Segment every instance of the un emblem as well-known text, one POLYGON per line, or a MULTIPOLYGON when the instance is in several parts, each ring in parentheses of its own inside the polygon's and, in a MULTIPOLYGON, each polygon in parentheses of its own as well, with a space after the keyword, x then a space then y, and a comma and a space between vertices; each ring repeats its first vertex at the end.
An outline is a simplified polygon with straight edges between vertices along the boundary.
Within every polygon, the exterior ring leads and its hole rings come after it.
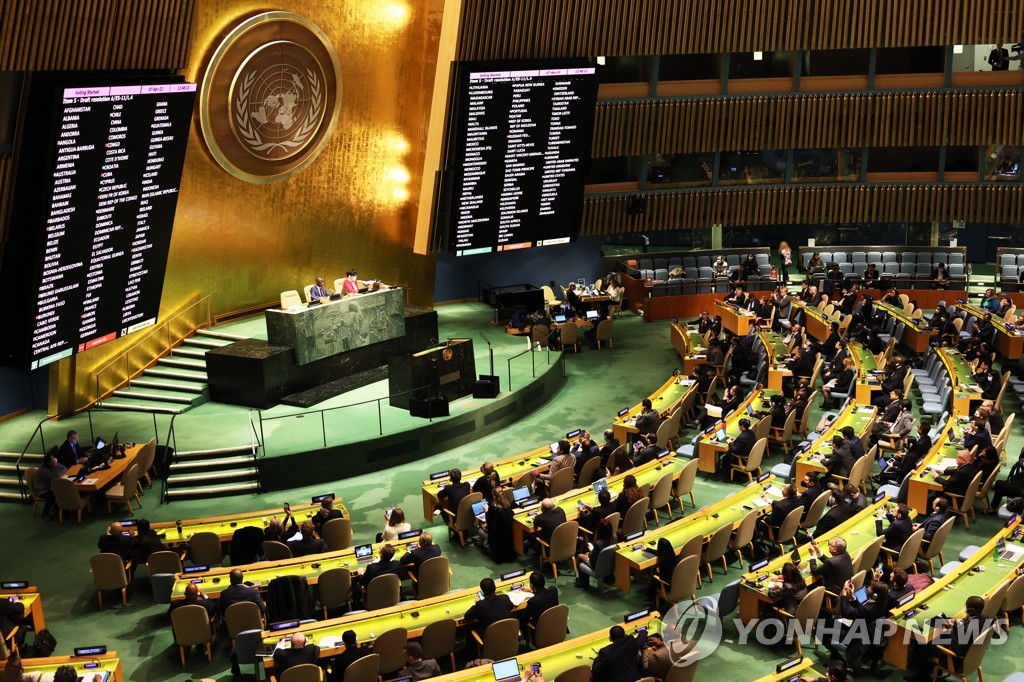
POLYGON ((286 12, 267 12, 248 19, 230 31, 214 52, 203 80, 200 96, 200 123, 207 145, 216 161, 232 175, 251 182, 273 182, 285 179, 307 167, 325 147, 336 124, 340 107, 340 69, 335 51, 324 33, 305 18, 286 12))

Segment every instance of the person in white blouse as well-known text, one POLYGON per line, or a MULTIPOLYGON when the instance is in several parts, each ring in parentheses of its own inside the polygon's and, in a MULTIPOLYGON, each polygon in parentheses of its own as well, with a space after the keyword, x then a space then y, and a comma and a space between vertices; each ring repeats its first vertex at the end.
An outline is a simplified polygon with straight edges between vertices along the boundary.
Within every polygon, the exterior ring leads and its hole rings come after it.
POLYGON ((406 521, 404 512, 401 508, 395 507, 385 512, 386 526, 377 541, 382 542, 393 541, 398 539, 399 534, 407 532, 411 530, 411 524, 406 521))

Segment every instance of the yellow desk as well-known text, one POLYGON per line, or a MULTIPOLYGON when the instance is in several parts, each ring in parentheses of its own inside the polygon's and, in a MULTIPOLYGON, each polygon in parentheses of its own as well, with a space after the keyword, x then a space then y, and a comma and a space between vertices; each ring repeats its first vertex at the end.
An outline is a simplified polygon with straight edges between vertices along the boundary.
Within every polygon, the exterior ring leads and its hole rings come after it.
POLYGON ((8 599, 13 596, 17 598, 25 606, 25 614, 30 617, 34 631, 37 632, 45 628, 45 621, 41 596, 38 591, 38 587, 30 586, 25 588, 13 589, 0 589, 0 599, 8 599))
POLYGON ((691 375, 695 367, 706 363, 706 355, 707 349, 701 336, 695 331, 690 331, 684 323, 673 322, 670 328, 670 344, 677 350, 683 363, 682 372, 687 375, 691 375))
POLYGON ((781 665, 788 663, 783 670, 759 678, 754 682, 786 682, 803 677, 814 679, 825 676, 814 669, 812 660, 808 658, 803 658, 799 660, 784 661, 781 665))
MULTIPOLYGON (((83 682, 102 682, 106 680, 113 682, 124 682, 124 678, 121 664, 116 652, 108 652, 104 654, 92 657, 77 658, 72 656, 53 656, 46 658, 30 658, 22 659, 24 674, 29 675, 53 675, 59 667, 66 665, 72 666, 83 682)), ((0 670, 4 669, 6 661, 0 661, 0 670)))
MULTIPOLYGON (((259 588, 265 588, 273 578, 293 575, 306 578, 309 584, 316 584, 321 573, 334 568, 346 568, 355 576, 361 573, 366 564, 356 561, 354 548, 270 562, 260 562, 246 565, 222 567, 194 573, 178 573, 172 591, 172 600, 184 599, 185 587, 191 582, 198 582, 200 590, 212 599, 218 599, 221 591, 229 586, 229 573, 236 568, 243 571, 245 581, 252 582, 259 588)), ((395 549, 396 560, 401 558, 408 546, 418 542, 418 536, 411 539, 373 544, 374 560, 378 560, 380 548, 385 544, 391 544, 395 549)))
POLYGON ((770 510, 771 502, 781 497, 781 492, 774 477, 769 476, 765 481, 752 483, 716 503, 704 507, 687 516, 645 533, 641 541, 619 542, 615 558, 616 587, 625 592, 631 592, 631 575, 651 569, 658 563, 654 552, 660 539, 667 538, 678 553, 686 542, 696 535, 701 535, 706 539, 728 522, 737 526, 749 512, 759 507, 765 513, 770 510))
POLYGON ((831 453, 832 449, 831 440, 836 435, 846 426, 851 426, 859 437, 863 435, 864 431, 870 428, 877 414, 877 408, 870 405, 860 405, 851 401, 807 451, 803 452, 794 459, 794 481, 800 481, 809 470, 819 473, 826 471, 826 467, 821 463, 825 456, 831 453))
MULTIPOLYGON (((772 395, 781 394, 779 390, 765 390, 759 391, 753 390, 724 423, 727 438, 734 438, 740 431, 738 423, 741 418, 748 418, 752 430, 760 418, 751 416, 746 412, 747 405, 752 405, 755 411, 767 413, 771 410, 770 399, 772 395)), ((727 451, 729 443, 720 441, 715 437, 716 430, 701 436, 698 442, 699 471, 714 474, 717 469, 718 460, 721 454, 727 451)))
POLYGON ((766 365, 768 369, 768 381, 767 388, 774 391, 781 391, 784 378, 793 376, 784 363, 783 358, 788 354, 786 346, 782 339, 777 333, 770 331, 762 331, 757 334, 766 350, 766 365))
MULTIPOLYGON (((683 399, 690 390, 695 390, 695 385, 686 374, 668 378, 665 383, 649 396, 654 409, 663 415, 672 411, 683 399)), ((620 443, 626 443, 630 435, 638 432, 635 425, 637 420, 643 413, 642 402, 630 407, 625 415, 617 416, 613 423, 613 432, 620 443)))
MULTIPOLYGON (((1024 331, 1017 329, 1011 331, 1007 327, 1005 320, 992 314, 991 322, 996 331, 995 340, 995 349, 1011 360, 1018 360, 1024 352, 1024 331)), ((981 320, 988 311, 972 304, 960 305, 960 309, 981 320)))
POLYGON ((932 335, 937 335, 937 331, 928 328, 928 322, 922 319, 916 319, 904 312, 902 308, 878 301, 874 303, 874 307, 905 324, 905 330, 902 342, 918 353, 922 353, 929 347, 932 335))
POLYGON ((831 318, 818 308, 796 299, 793 299, 793 305, 804 313, 804 327, 806 332, 812 337, 820 342, 824 342, 828 337, 830 333, 830 326, 833 321, 839 321, 831 318))
POLYGON ((950 377, 954 390, 952 398, 952 413, 958 416, 967 415, 972 415, 975 403, 979 404, 983 401, 981 388, 975 384, 972 371, 966 360, 958 350, 949 348, 940 348, 939 357, 950 377))
POLYGON ((955 436, 959 437, 962 443, 962 434, 958 431, 967 423, 959 421, 959 417, 951 416, 926 457, 924 457, 912 475, 908 484, 908 505, 921 510, 929 509, 927 501, 930 494, 940 491, 942 487, 936 480, 933 468, 943 469, 955 465, 956 456, 963 446, 950 441, 955 436))
MULTIPOLYGON (((650 485, 653 487, 665 474, 671 474, 677 479, 688 461, 675 457, 671 450, 669 456, 662 459, 653 461, 618 475, 607 478, 608 490, 616 494, 621 488, 623 479, 629 475, 635 476, 638 486, 650 485)), ((598 504, 594 490, 591 486, 572 490, 554 499, 557 507, 562 508, 568 521, 575 520, 579 515, 579 502, 594 506, 598 504)), ((533 518, 541 511, 539 504, 534 507, 516 512, 513 518, 513 546, 520 555, 526 553, 525 538, 534 534, 533 518)))
POLYGON ((745 309, 737 309, 733 306, 718 299, 715 303, 714 314, 721 316, 723 328, 739 336, 746 336, 749 332, 750 328, 756 320, 756 316, 752 312, 745 309))
POLYGON ((1000 540, 1017 545, 1024 544, 1024 536, 1021 532, 1020 520, 1015 518, 1009 526, 1004 528, 954 571, 938 580, 917 594, 912 601, 893 610, 890 619, 896 626, 896 632, 888 639, 883 660, 902 669, 907 669, 910 653, 909 642, 928 643, 938 634, 928 621, 941 613, 953 618, 964 616, 964 603, 969 596, 989 597, 1003 585, 1015 579, 1024 572, 1024 557, 1013 563, 994 558, 994 550, 1000 540))
MULTIPOLYGON (((358 641, 363 644, 370 644, 378 635, 395 628, 406 628, 410 640, 419 637, 426 625, 451 618, 462 626, 465 613, 477 600, 477 587, 450 592, 437 597, 403 603, 389 608, 354 614, 303 625, 296 628, 274 632, 264 631, 262 635, 263 643, 267 645, 276 645, 296 632, 303 632, 309 641, 320 647, 320 658, 330 658, 343 652, 345 647, 342 641, 342 634, 349 629, 355 631, 358 641)), ((522 590, 528 583, 530 570, 526 569, 524 575, 513 579, 496 581, 497 593, 510 593, 518 612, 531 595, 522 590)), ((264 660, 265 668, 272 669, 274 665, 272 657, 264 660)))
POLYGON ((881 381, 873 374, 878 368, 876 358, 871 352, 858 342, 849 343, 850 352, 855 364, 856 380, 854 397, 857 403, 864 405, 871 404, 875 391, 881 390, 881 381))
MULTIPOLYGON (((78 491, 88 493, 101 491, 115 483, 134 460, 145 444, 137 444, 125 448, 125 457, 111 461, 109 469, 90 472, 82 482, 74 484, 78 491)), ((83 466, 76 464, 68 469, 65 478, 74 479, 83 466)))
MULTIPOLYGON (((151 529, 159 534, 163 544, 168 547, 174 547, 188 543, 193 535, 200 532, 212 532, 217 534, 222 542, 230 541, 234 532, 241 527, 265 528, 270 517, 284 518, 283 508, 279 508, 201 519, 183 520, 180 533, 177 529, 176 522, 163 522, 152 524, 151 529)), ((319 503, 292 506, 291 511, 297 523, 313 516, 321 507, 319 503)), ((341 500, 337 497, 334 508, 339 510, 348 518, 348 510, 341 504, 341 500)), ((123 529, 127 532, 137 533, 137 528, 133 526, 123 529)))

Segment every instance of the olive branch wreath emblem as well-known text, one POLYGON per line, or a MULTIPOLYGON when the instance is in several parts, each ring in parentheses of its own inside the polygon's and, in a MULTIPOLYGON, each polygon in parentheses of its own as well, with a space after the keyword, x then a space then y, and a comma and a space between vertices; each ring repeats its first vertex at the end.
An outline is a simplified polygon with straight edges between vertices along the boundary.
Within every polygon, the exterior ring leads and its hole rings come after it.
POLYGON ((316 129, 321 118, 322 96, 322 85, 313 70, 306 68, 306 74, 310 87, 310 104, 306 116, 290 140, 283 140, 276 142, 265 142, 250 120, 249 107, 249 99, 258 71, 254 70, 244 77, 239 88, 239 96, 236 102, 235 120, 239 134, 247 145, 255 151, 264 151, 276 148, 294 149, 303 146, 316 129))

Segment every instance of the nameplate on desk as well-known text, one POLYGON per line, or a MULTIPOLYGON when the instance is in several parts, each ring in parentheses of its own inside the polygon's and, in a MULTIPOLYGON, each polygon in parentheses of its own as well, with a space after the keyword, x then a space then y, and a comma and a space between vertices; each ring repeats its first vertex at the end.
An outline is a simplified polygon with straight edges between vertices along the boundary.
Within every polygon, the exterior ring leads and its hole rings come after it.
POLYGON ((650 609, 644 609, 644 610, 629 614, 626 615, 623 620, 624 623, 628 623, 644 618, 650 614, 650 609))
POLYGON ((796 656, 796 657, 786 660, 780 663, 776 667, 776 673, 778 674, 783 672, 798 665, 802 662, 803 658, 802 656, 796 656))
POLYGON ((565 438, 567 440, 571 440, 578 436, 582 433, 582 429, 577 429, 566 433, 565 438))
POLYGON ((898 600, 898 606, 903 606, 913 601, 916 597, 916 592, 913 591, 905 595, 898 600))
POLYGON ((107 647, 103 644, 102 646, 82 647, 74 648, 74 657, 93 656, 98 656, 107 653, 107 647))
POLYGON ((768 479, 772 474, 770 472, 766 472, 762 474, 756 479, 757 483, 761 483, 768 479))
POLYGON ((886 492, 882 491, 881 491, 876 494, 874 498, 874 502, 876 503, 882 500, 887 496, 886 492))
POLYGON ((210 565, 196 565, 183 568, 185 569, 182 571, 187 574, 193 573, 204 572, 210 569, 210 565))
POLYGON ((310 499, 312 504, 316 504, 320 503, 326 499, 336 499, 336 494, 332 492, 330 493, 314 496, 310 499))
POLYGON ((398 540, 404 540, 413 538, 417 537, 422 533, 422 529, 415 529, 398 534, 398 540))
POLYGON ((298 620, 292 620, 288 621, 285 621, 269 624, 269 631, 274 632, 299 627, 300 621, 298 620))
POLYGON ((1008 519, 1004 525, 1005 528, 1009 528, 1015 523, 1017 519, 1017 515, 1013 515, 1008 519))
POLYGON ((119 522, 123 528, 131 528, 137 526, 137 520, 121 520, 119 522))
POLYGON ((657 459, 662 459, 674 454, 671 450, 667 449, 657 454, 657 459))
POLYGON ((755 564, 751 565, 749 571, 756 571, 760 570, 764 568, 768 565, 769 561, 768 559, 763 559, 765 560, 760 561, 755 564))
POLYGON ((639 538, 643 536, 646 530, 641 530, 624 537, 624 541, 628 542, 639 538))
POLYGON ((513 571, 500 575, 500 580, 507 580, 517 578, 525 575, 526 571, 525 569, 518 569, 520 570, 513 571))
POLYGON ((29 587, 29 581, 8 581, 0 583, 0 589, 10 590, 13 589, 23 589, 29 587))
POLYGON ((447 478, 449 477, 449 471, 443 471, 439 472, 433 473, 429 475, 429 480, 434 481, 447 478))
POLYGON ((629 413, 630 409, 628 407, 621 410, 617 413, 617 416, 621 418, 625 416, 629 413))

